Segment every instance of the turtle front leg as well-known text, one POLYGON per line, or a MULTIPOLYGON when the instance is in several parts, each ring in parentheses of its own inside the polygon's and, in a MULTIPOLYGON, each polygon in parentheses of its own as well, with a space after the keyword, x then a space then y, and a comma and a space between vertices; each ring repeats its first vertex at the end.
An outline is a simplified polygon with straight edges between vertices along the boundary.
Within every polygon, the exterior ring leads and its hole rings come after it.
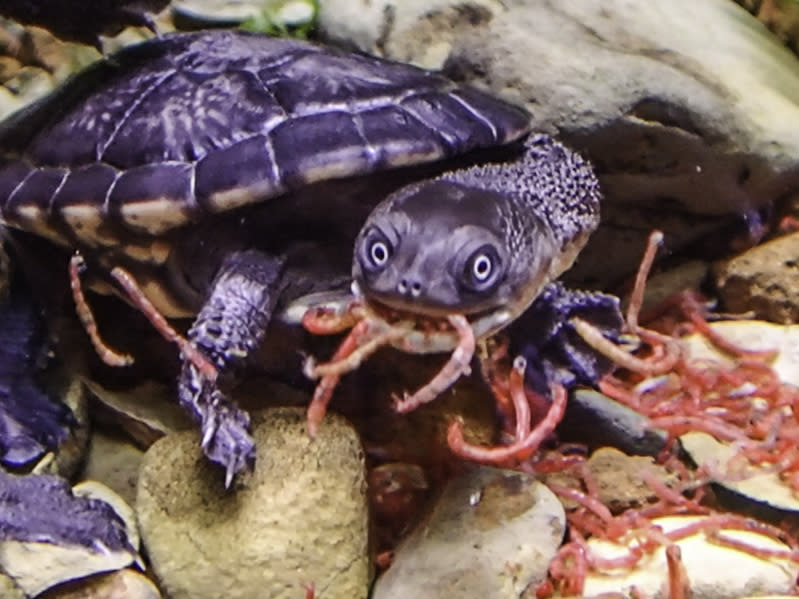
POLYGON ((209 459, 222 465, 226 471, 226 486, 230 485, 234 475, 253 465, 255 457, 255 447, 249 431, 249 416, 238 408, 220 386, 234 382, 236 373, 262 341, 277 299, 284 261, 257 251, 246 251, 233 254, 224 261, 212 285, 209 296, 188 333, 189 341, 205 354, 218 371, 218 376, 210 377, 192 360, 185 356, 178 386, 178 393, 181 404, 199 421, 202 433, 202 449, 209 459))

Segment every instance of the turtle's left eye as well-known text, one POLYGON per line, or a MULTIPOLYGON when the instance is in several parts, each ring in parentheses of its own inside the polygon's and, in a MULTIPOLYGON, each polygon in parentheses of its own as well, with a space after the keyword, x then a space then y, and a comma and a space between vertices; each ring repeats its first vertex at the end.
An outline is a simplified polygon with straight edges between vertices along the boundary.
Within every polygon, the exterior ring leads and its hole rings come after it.
POLYGON ((472 253, 466 261, 461 274, 461 279, 463 283, 468 289, 479 292, 484 291, 492 287, 498 278, 501 268, 501 262, 499 254, 492 245, 487 244, 482 246, 472 253))

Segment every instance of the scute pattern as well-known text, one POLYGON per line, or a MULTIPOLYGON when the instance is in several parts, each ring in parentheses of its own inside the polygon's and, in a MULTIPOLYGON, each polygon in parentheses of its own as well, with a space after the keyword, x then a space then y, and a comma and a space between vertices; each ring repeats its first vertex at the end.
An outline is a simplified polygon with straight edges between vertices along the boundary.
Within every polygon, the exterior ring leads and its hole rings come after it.
POLYGON ((478 148, 504 144, 527 133, 530 117, 523 111, 474 90, 465 89, 440 76, 413 67, 297 41, 269 38, 241 32, 215 32, 170 35, 128 48, 80 74, 55 95, 0 126, 0 222, 29 230, 33 204, 46 222, 39 223, 63 243, 95 247, 108 241, 99 237, 98 220, 104 220, 122 241, 142 235, 155 236, 202 218, 208 212, 218 212, 261 201, 320 179, 366 174, 380 169, 435 160, 478 148))

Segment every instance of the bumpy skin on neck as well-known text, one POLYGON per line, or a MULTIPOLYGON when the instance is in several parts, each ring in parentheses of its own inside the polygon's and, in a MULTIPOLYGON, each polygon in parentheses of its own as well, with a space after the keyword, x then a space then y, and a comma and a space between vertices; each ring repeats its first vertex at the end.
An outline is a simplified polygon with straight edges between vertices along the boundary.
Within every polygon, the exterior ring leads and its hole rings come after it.
POLYGON ((512 162, 476 166, 443 174, 436 179, 407 186, 388 197, 369 217, 356 242, 353 277, 365 297, 397 309, 430 316, 460 313, 469 315, 502 309, 516 317, 524 311, 547 284, 570 266, 599 221, 600 190, 589 163, 546 135, 528 137, 521 155, 512 162))

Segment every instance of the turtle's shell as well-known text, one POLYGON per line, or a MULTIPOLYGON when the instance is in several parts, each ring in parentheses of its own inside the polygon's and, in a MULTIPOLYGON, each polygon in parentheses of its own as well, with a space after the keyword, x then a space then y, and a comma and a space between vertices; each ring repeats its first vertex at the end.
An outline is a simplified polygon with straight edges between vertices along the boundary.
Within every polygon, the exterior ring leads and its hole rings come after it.
POLYGON ((220 214, 256 204, 319 181, 347 177, 448 158, 473 150, 506 144, 529 132, 529 116, 524 110, 422 69, 303 42, 230 31, 212 31, 167 36, 128 48, 90 67, 53 95, 10 118, 0 128, 0 222, 47 237, 64 246, 81 248, 89 255, 111 253, 133 261, 163 263, 181 227, 220 218, 220 214))

